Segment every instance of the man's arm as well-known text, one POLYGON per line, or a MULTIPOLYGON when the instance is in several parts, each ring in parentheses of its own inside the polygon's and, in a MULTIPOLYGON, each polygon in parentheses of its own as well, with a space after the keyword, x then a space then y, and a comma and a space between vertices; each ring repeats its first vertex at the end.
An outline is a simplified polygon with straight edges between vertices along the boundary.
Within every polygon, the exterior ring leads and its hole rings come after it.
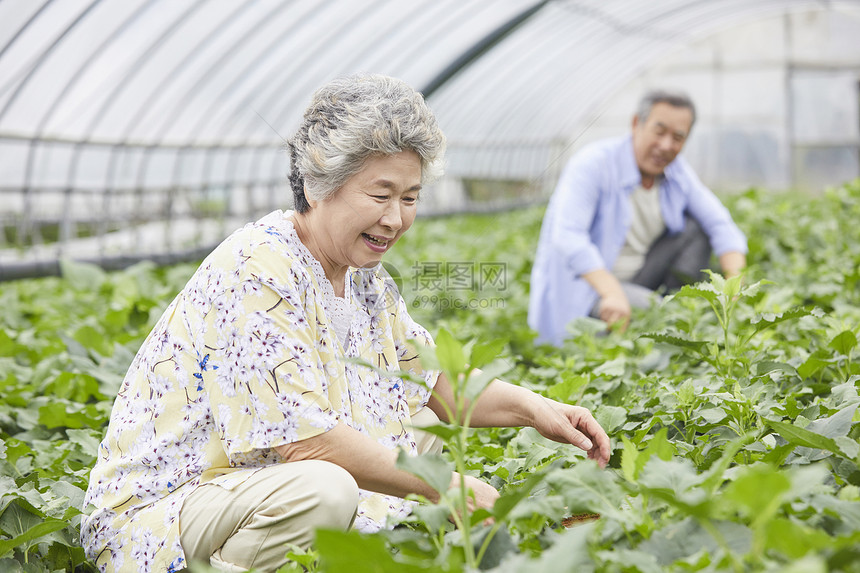
POLYGON ((631 314, 631 307, 628 299, 618 279, 606 269, 598 269, 581 275, 591 285, 600 297, 598 304, 598 317, 609 325, 619 322, 622 333, 627 327, 631 314))

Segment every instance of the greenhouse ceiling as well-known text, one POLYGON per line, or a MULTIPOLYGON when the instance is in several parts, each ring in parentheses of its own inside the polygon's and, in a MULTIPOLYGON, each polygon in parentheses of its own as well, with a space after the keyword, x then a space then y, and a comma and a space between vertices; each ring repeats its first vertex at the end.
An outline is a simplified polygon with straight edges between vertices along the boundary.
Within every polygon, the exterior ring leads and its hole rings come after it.
MULTIPOLYGON (((202 256, 236 226, 276 208, 290 207, 283 180, 288 167, 282 144, 293 132, 314 89, 336 76, 358 72, 384 73, 404 79, 425 94, 449 139, 447 176, 423 200, 422 214, 505 207, 547 199, 565 155, 605 110, 606 103, 679 48, 748 22, 815 11, 829 13, 831 21, 846 22, 841 8, 856 16, 860 0, 827 1, 787 0, 295 0, 0 0, 0 279, 58 273, 61 258, 71 257, 117 268, 145 258, 165 262, 202 256)), ((722 142, 762 179, 793 182, 789 163, 801 153, 822 153, 792 147, 789 130, 757 118, 761 133, 727 132, 722 142)), ((705 124, 698 139, 711 147, 689 148, 714 166, 709 173, 729 173, 705 124)), ((852 171, 860 141, 850 129, 846 140, 802 144, 838 146, 847 172, 852 171)), ((860 63, 850 60, 841 78, 842 93, 850 92, 860 63)), ((850 113, 831 114, 830 123, 851 124, 850 113)), ((783 90, 790 81, 768 81, 767 90, 783 90)), ((843 26, 840 38, 859 37, 852 26, 843 26)), ((857 109, 851 95, 839 99, 844 109, 857 109)), ((816 84, 807 82, 800 96, 819 91, 816 84)), ((814 98, 805 104, 813 111, 825 108, 814 98)), ((743 84, 748 101, 759 93, 743 84)), ((795 64, 784 54, 782 66, 795 64)), ((824 161, 822 171, 836 172, 824 161)))
POLYGON ((93 144, 131 146, 269 146, 291 132, 312 91, 333 76, 364 70, 401 77, 426 93, 451 140, 486 140, 567 137, 610 93, 668 49, 734 23, 788 10, 823 4, 799 0, 667 0, 647 2, 636 0, 546 0, 539 2, 519 0, 315 0, 0 0, 0 138, 54 139, 93 144))

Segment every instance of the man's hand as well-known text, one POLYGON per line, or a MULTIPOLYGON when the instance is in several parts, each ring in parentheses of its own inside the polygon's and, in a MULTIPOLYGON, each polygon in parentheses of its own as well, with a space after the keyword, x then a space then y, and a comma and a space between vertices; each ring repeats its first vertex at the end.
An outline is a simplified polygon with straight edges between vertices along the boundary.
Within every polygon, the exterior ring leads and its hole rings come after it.
POLYGON ((591 285, 600 297, 597 308, 597 314, 600 319, 610 325, 618 323, 621 331, 626 330, 631 314, 631 307, 628 299, 618 279, 605 269, 597 269, 581 275, 591 285))
POLYGON ((723 254, 719 257, 719 262, 724 275, 726 278, 730 278, 741 273, 746 266, 746 257, 743 253, 735 251, 730 251, 723 254))
POLYGON ((618 323, 620 331, 624 332, 629 324, 631 313, 631 307, 629 301, 623 292, 611 293, 601 298, 598 304, 598 314, 601 320, 610 325, 618 323))

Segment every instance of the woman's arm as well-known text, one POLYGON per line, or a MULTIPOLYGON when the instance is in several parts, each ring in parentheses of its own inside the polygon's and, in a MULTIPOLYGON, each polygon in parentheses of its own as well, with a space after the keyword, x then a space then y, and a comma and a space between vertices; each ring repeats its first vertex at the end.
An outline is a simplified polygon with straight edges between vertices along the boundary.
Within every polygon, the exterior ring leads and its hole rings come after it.
MULTIPOLYGON (((557 402, 524 388, 494 379, 479 396, 469 424, 474 427, 501 427, 532 426, 543 436, 558 442, 572 444, 587 452, 589 458, 594 459, 603 467, 608 463, 610 452, 609 438, 587 409, 557 402)), ((446 375, 440 374, 428 405, 441 420, 449 421, 442 402, 455 412, 453 391, 446 375)))
MULTIPOLYGON (((419 494, 436 503, 440 495, 425 482, 416 476, 396 468, 397 451, 389 449, 368 436, 342 423, 338 423, 334 428, 322 434, 303 440, 273 448, 288 462, 314 459, 331 462, 347 470, 353 477, 360 488, 403 498, 410 494, 419 494)), ((474 492, 476 505, 480 507, 491 507, 499 494, 493 487, 470 476, 466 476, 465 480, 468 486, 474 492)), ((460 475, 454 472, 450 487, 458 486, 460 482, 460 475)))

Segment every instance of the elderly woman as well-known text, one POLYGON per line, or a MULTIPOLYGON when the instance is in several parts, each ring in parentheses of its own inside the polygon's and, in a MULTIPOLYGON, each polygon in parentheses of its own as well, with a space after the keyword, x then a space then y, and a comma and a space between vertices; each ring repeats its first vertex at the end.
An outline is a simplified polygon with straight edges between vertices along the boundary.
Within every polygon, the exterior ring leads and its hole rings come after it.
MULTIPOLYGON (((133 362, 116 399, 108 429, 90 479, 86 502, 96 508, 82 521, 82 543, 101 570, 175 571, 198 559, 223 570, 274 569, 285 563, 287 544, 309 547, 317 527, 378 531, 390 518, 406 515, 412 506, 402 498, 415 492, 435 501, 439 495, 419 478, 396 468, 397 449, 414 454, 440 447, 431 436, 416 437, 415 428, 446 418, 443 402, 452 405, 452 390, 445 375, 421 367, 415 348, 433 344, 429 333, 410 318, 402 298, 379 264, 382 257, 412 225, 422 185, 440 174, 446 140, 422 97, 402 81, 375 75, 338 79, 317 91, 290 146, 295 212, 276 211, 234 233, 212 252, 158 321, 133 362), (396 377, 405 369, 426 380, 426 387, 396 377)), ((522 388, 495 380, 478 400, 472 422, 476 426, 532 426, 548 438, 578 446, 604 466, 609 456, 609 439, 586 409, 554 402, 522 388)), ((473 493, 475 507, 491 507, 499 493, 474 477, 453 475, 452 486, 464 480, 473 493)))

